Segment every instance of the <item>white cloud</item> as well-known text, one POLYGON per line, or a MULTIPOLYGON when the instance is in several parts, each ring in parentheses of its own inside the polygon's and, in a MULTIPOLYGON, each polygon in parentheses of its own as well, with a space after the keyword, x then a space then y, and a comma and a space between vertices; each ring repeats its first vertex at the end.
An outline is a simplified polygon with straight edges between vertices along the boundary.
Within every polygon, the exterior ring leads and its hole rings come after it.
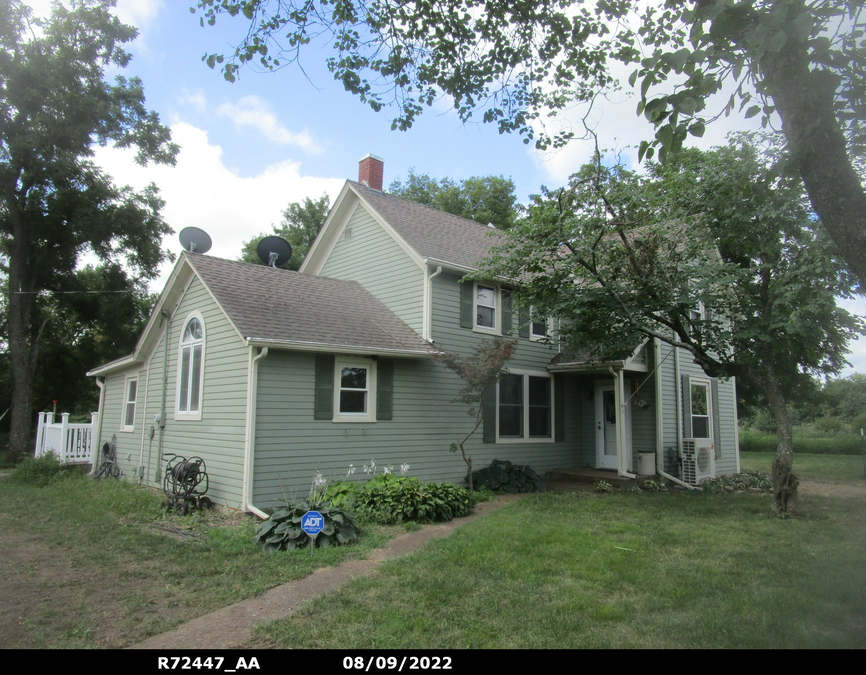
POLYGON ((139 28, 143 28, 150 25, 164 6, 164 0, 118 0, 116 8, 116 13, 119 19, 124 23, 133 25, 139 28))
POLYGON ((268 139, 281 144, 296 145, 311 154, 321 154, 322 150, 306 130, 300 133, 292 133, 280 123, 273 111, 269 102, 255 95, 251 95, 242 98, 235 104, 226 103, 219 106, 216 111, 218 115, 231 119, 237 127, 251 127, 257 130, 268 139))
MULTIPOLYGON (((288 204, 309 197, 314 199, 326 192, 334 199, 343 185, 343 179, 306 176, 302 174, 300 161, 287 161, 268 167, 257 176, 242 177, 227 168, 222 162, 222 148, 209 143, 206 132, 189 124, 179 123, 172 126, 172 137, 182 147, 176 167, 153 165, 143 168, 134 164, 132 151, 113 148, 96 148, 96 162, 112 176, 117 184, 127 185, 140 189, 152 181, 157 184, 166 203, 163 216, 176 232, 188 226, 195 226, 206 230, 214 241, 209 255, 231 259, 239 257, 243 242, 263 232, 270 232, 270 225, 279 223, 282 212, 288 204)), ((170 270, 170 265, 165 265, 158 280, 153 283, 152 290, 160 290, 170 270)), ((163 245, 178 253, 181 247, 175 234, 168 237, 163 245)))

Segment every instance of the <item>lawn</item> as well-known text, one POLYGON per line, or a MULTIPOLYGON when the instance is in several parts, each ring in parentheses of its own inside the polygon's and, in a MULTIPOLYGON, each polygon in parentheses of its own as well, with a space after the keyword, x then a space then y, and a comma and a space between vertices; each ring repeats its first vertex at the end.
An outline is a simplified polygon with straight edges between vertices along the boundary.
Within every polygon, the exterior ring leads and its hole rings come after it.
POLYGON ((13 484, 8 477, 0 481, 0 648, 41 647, 125 647, 183 622, 244 598, 255 596, 274 586, 306 575, 316 568, 337 564, 344 559, 365 557, 371 549, 380 546, 394 533, 384 528, 370 529, 357 545, 315 551, 265 554, 251 540, 256 520, 241 515, 227 516, 211 512, 183 517, 165 514, 160 505, 163 496, 127 483, 94 480, 83 476, 41 487, 13 484))
MULTIPOLYGON (((554 493, 525 496, 513 505, 464 526, 449 538, 429 543, 422 551, 383 566, 376 575, 355 582, 302 608, 293 617, 258 628, 254 645, 270 647, 387 648, 737 648, 866 647, 866 500, 853 458, 841 456, 801 457, 795 463, 804 480, 846 481, 854 496, 816 496, 803 489, 800 519, 778 520, 771 513, 768 494, 640 494, 554 493)), ((744 468, 769 467, 770 455, 744 458, 744 468)))

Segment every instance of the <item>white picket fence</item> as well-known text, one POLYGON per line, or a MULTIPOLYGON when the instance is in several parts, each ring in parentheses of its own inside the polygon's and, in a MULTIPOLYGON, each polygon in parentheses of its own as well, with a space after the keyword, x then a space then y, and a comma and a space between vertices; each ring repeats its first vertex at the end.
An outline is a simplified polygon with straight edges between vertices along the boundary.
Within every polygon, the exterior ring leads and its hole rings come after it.
POLYGON ((97 424, 98 412, 91 413, 91 423, 69 423, 69 413, 62 413, 60 423, 55 422, 53 412, 40 412, 36 440, 35 457, 51 452, 58 456, 61 462, 69 464, 92 463, 93 434, 97 424))

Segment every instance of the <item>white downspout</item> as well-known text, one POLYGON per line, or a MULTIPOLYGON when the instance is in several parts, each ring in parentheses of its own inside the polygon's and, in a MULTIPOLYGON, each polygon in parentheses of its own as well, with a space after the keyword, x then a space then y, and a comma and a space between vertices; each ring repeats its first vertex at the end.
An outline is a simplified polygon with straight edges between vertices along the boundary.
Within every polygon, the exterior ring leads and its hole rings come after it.
POLYGON ((95 381, 100 390, 98 409, 98 414, 97 423, 92 431, 91 442, 91 469, 90 476, 98 469, 96 461, 98 455, 101 436, 106 383, 104 378, 96 377, 95 381))
MULTIPOLYGON (((694 487, 664 471, 663 437, 662 382, 658 368, 655 375, 656 379, 657 431, 657 471, 658 475, 686 488, 694 491, 694 487)), ((676 387, 677 397, 677 410, 680 411, 679 400, 679 373, 678 350, 672 347, 675 351, 675 376, 677 383, 676 387)), ((654 338, 655 343, 656 363, 660 363, 661 351, 661 344, 659 338, 654 338)), ((681 424, 678 424, 679 429, 681 430, 681 424)), ((678 443, 680 435, 678 432, 678 443)))
POLYGON ((612 367, 608 370, 614 378, 615 405, 618 411, 616 428, 617 442, 617 461, 618 475, 630 478, 637 478, 636 474, 631 473, 627 471, 625 466, 627 446, 626 413, 628 403, 625 401, 624 382, 624 374, 622 370, 616 371, 612 367))
POLYGON ((269 349, 263 346, 257 356, 253 356, 255 348, 251 346, 249 352, 247 402, 246 411, 247 415, 244 454, 244 476, 242 502, 246 509, 262 519, 268 519, 268 515, 253 505, 252 500, 255 435, 255 426, 257 387, 257 379, 258 361, 267 356, 269 349))
MULTIPOLYGON (((426 300, 427 310, 425 318, 425 327, 424 325, 425 339, 429 342, 433 343, 432 332, 432 315, 433 289, 432 282, 434 278, 441 274, 443 270, 442 266, 438 266, 435 272, 427 277, 426 290, 426 300)), ((429 272, 429 268, 425 268, 429 272)))

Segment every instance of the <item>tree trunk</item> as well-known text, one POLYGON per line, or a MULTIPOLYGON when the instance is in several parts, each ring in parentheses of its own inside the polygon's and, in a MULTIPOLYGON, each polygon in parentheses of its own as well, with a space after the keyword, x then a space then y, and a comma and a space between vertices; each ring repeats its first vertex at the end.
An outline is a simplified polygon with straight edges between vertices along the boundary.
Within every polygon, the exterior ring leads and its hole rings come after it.
POLYGON ((834 111, 834 97, 838 83, 838 77, 826 71, 811 69, 806 43, 789 38, 788 42, 778 53, 769 53, 760 62, 765 91, 772 99, 780 116, 791 153, 797 163, 812 205, 851 272, 859 278, 862 290, 866 291, 866 194, 848 155, 846 139, 834 111))
POLYGON ((30 260, 30 248, 26 225, 18 210, 15 198, 7 196, 5 200, 12 227, 12 235, 10 243, 8 305, 9 342, 12 382, 12 409, 10 421, 9 460, 14 462, 22 458, 30 449, 32 425, 32 406, 33 384, 38 346, 38 335, 33 334, 31 323, 35 300, 33 275, 30 260))
POLYGON ((752 376, 751 379, 766 397, 768 405, 777 425, 777 437, 778 441, 776 453, 772 466, 773 496, 773 510, 778 515, 785 513, 796 516, 798 505, 798 479, 792 470, 793 464, 793 442, 792 427, 788 412, 783 389, 774 371, 770 367, 763 377, 752 376))

